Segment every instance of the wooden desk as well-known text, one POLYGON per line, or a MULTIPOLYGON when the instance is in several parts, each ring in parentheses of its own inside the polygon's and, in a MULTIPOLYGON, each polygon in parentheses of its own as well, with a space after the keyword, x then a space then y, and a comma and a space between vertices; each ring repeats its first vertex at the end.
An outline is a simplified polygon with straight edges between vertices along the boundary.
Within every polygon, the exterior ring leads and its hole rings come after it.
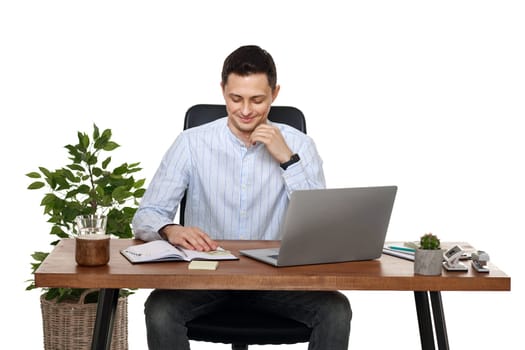
MULTIPOLYGON (((276 268, 242 256, 239 261, 221 261, 217 271, 187 270, 187 263, 169 262, 132 265, 119 253, 121 249, 141 241, 117 239, 111 241, 111 255, 109 265, 101 267, 81 267, 76 265, 74 251, 74 239, 64 239, 55 248, 35 273, 35 283, 37 287, 101 288, 93 339, 92 349, 110 349, 111 331, 120 288, 202 289, 253 290, 377 290, 414 291, 421 340, 423 349, 435 349, 434 336, 435 331, 439 349, 448 349, 448 340, 440 291, 510 291, 510 277, 489 262, 490 273, 478 273, 469 266, 469 272, 452 272, 444 271, 441 276, 423 276, 413 275, 413 262, 386 255, 377 260, 369 261, 276 268), (432 306, 432 313, 430 309, 429 295, 432 306)), ((238 256, 239 249, 261 248, 279 246, 277 241, 221 241, 221 246, 238 256)), ((459 243, 467 250, 473 248, 465 243, 459 243)))

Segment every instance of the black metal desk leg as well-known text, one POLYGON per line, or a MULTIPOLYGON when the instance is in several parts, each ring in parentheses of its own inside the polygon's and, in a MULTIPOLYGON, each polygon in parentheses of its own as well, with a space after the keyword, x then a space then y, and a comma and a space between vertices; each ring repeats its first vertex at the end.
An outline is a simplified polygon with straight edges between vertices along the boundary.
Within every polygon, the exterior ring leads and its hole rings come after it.
POLYGON ((427 291, 414 291, 415 300, 418 319, 419 328, 421 344, 423 350, 435 350, 432 322, 430 310, 430 306, 427 291))
POLYGON ((436 332, 436 336, 439 350, 449 350, 448 337, 447 332, 441 295, 440 291, 433 291, 435 292, 430 292, 430 296, 432 305, 434 324, 436 332))
POLYGON ((119 289, 101 289, 99 295, 98 303, 93 335, 92 341, 91 350, 109 350, 111 346, 112 333, 115 314, 117 306, 119 293, 119 289))

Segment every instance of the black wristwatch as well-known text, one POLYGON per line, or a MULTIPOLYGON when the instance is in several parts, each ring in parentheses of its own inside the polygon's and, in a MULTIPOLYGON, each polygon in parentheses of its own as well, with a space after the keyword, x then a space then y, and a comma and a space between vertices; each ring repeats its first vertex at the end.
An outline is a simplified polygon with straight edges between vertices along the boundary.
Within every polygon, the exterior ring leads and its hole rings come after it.
POLYGON ((300 159, 299 155, 297 154, 293 154, 289 160, 285 162, 280 164, 280 167, 284 170, 285 170, 291 165, 297 163, 300 159))

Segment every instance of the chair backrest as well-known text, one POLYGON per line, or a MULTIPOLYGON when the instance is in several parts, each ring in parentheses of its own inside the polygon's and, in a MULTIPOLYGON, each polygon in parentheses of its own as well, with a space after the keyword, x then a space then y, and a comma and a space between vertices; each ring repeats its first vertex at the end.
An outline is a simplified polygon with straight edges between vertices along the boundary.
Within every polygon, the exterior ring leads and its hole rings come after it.
MULTIPOLYGON (((189 108, 186 113, 184 123, 184 129, 188 129, 194 127, 202 125, 220 118, 226 116, 227 113, 225 105, 213 104, 198 104, 189 108)), ((269 113, 268 118, 270 121, 289 125, 305 133, 306 133, 306 123, 304 115, 299 109, 289 106, 272 106, 269 113)), ((186 200, 186 196, 184 196, 180 203, 179 220, 180 225, 184 225, 184 215, 186 200)))
MULTIPOLYGON (((184 129, 186 129, 201 125, 215 120, 219 118, 227 115, 226 109, 225 105, 213 104, 198 104, 189 108, 186 114, 184 124, 184 129)), ((270 121, 289 125, 305 133, 306 133, 306 122, 303 113, 297 108, 289 106, 272 106, 268 117, 270 121)))

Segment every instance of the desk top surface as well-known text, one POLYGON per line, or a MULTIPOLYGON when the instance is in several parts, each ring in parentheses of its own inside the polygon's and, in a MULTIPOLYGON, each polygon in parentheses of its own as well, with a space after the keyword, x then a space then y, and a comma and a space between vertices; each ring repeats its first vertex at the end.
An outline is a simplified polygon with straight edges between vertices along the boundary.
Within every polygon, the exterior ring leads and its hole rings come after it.
MULTIPOLYGON (((451 272, 443 270, 442 276, 421 276, 413 274, 413 262, 383 254, 380 259, 365 261, 277 268, 243 256, 237 261, 221 261, 216 271, 188 270, 188 262, 169 262, 138 264, 133 265, 120 254, 120 250, 132 244, 140 244, 142 241, 125 239, 112 239, 110 261, 108 265, 99 267, 85 267, 77 266, 75 260, 75 239, 63 239, 54 249, 35 273, 36 287, 106 288, 153 288, 176 289, 220 289, 253 290, 375 290, 426 291, 510 291, 510 277, 489 262, 490 273, 477 273, 467 262, 468 272, 451 272)), ((245 249, 275 247, 279 245, 279 241, 220 241, 221 246, 239 256, 239 249, 245 249)), ((469 244, 461 242, 461 247, 473 249, 469 244)))

